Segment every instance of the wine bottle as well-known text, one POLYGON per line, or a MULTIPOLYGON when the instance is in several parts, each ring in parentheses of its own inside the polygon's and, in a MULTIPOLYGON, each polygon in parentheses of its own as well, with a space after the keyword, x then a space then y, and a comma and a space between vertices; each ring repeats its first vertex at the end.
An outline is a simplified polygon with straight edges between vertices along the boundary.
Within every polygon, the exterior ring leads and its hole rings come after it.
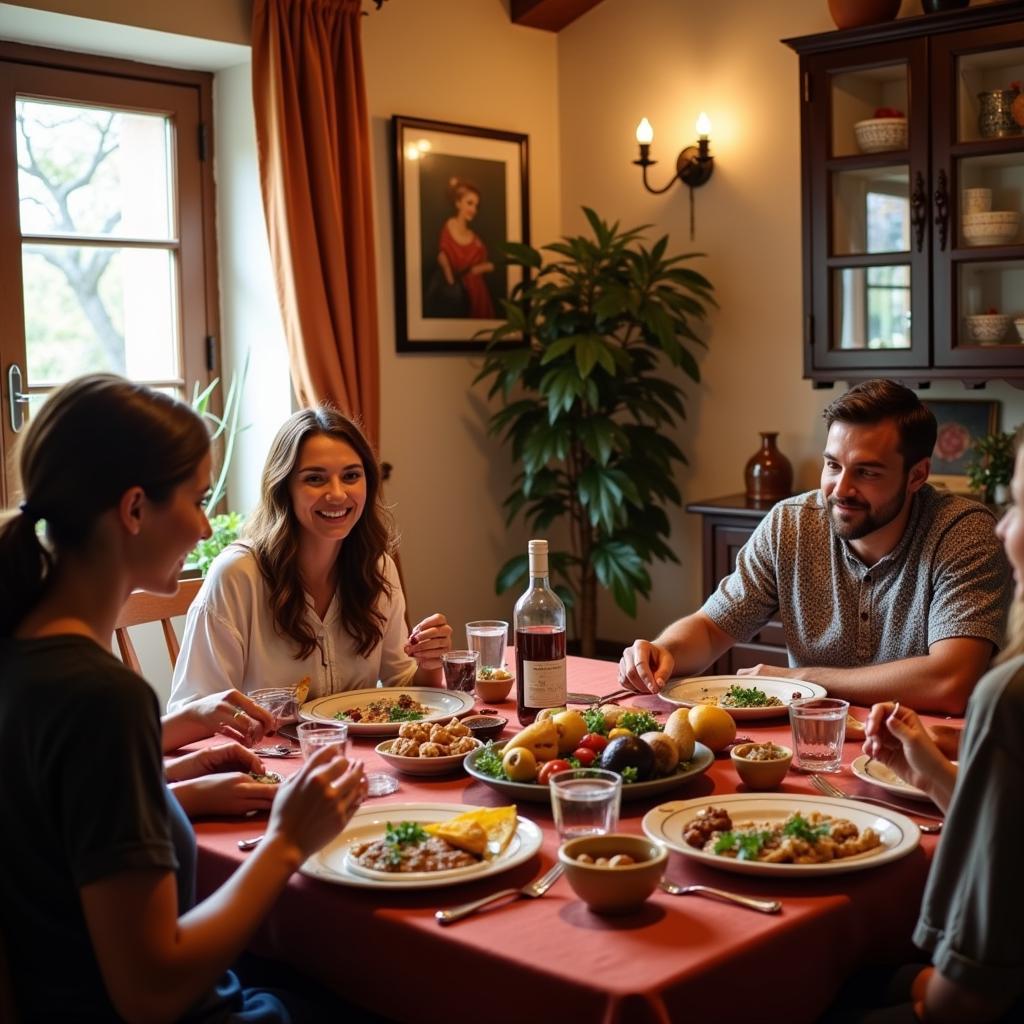
POLYGON ((544 540, 529 540, 529 585, 514 607, 514 620, 516 663, 517 715, 523 726, 533 722, 541 708, 564 706, 567 693, 566 670, 565 608, 561 600, 550 587, 548 564, 548 542, 544 540))

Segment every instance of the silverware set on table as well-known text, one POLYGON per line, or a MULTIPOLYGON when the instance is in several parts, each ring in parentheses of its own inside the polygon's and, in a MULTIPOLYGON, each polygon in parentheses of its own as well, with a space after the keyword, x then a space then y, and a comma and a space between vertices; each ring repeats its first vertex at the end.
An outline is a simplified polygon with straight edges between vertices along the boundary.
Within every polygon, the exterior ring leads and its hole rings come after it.
POLYGON ((810 777, 812 785, 825 796, 843 799, 851 799, 875 804, 911 816, 925 818, 936 824, 918 824, 920 831, 926 834, 933 834, 941 831, 944 820, 940 815, 915 809, 909 809, 903 806, 878 798, 870 796, 848 794, 822 775, 814 774, 810 777))

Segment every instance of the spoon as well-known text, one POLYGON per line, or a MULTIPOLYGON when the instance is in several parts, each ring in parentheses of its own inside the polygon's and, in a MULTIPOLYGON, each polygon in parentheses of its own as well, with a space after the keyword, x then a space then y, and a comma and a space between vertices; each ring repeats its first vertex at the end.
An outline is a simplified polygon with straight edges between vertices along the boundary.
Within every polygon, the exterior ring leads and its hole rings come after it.
POLYGON ((764 901, 711 887, 700 885, 693 885, 681 886, 663 879, 659 884, 660 888, 669 895, 677 896, 686 895, 697 895, 726 902, 734 903, 745 908, 764 913, 772 914, 780 912, 783 906, 779 900, 764 901))

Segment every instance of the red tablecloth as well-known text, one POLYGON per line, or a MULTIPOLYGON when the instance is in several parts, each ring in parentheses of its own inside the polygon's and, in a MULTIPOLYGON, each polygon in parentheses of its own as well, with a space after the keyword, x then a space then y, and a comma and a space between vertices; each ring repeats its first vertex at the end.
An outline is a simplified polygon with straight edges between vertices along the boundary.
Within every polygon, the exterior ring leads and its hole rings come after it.
MULTIPOLYGON (((671 852, 666 878, 682 883, 699 882, 784 901, 781 915, 767 916, 699 898, 655 894, 639 912, 620 918, 591 914, 562 877, 542 900, 516 900, 442 929, 433 918, 434 910, 534 880, 556 860, 558 843, 549 805, 522 803, 518 811, 541 826, 545 839, 538 857, 496 878, 444 889, 390 894, 327 884, 296 874, 255 939, 254 950, 298 965, 354 1001, 398 1021, 421 1022, 485 1019, 491 1024, 574 1020, 621 1024, 691 1020, 812 1022, 832 999, 844 977, 860 963, 901 961, 914 953, 909 941, 936 837, 922 836, 921 846, 905 858, 875 870, 795 881, 728 874, 703 867, 671 852)), ((203 822, 198 825, 200 897, 222 883, 243 860, 235 841, 259 833, 260 822, 203 822)), ((401 776, 401 789, 378 803, 426 800, 495 807, 508 801, 487 785, 461 775, 433 780, 401 776)), ((619 830, 640 833, 643 814, 662 801, 743 791, 727 755, 720 755, 706 775, 659 799, 623 802, 619 830)), ((617 686, 615 664, 570 658, 569 689, 605 694, 617 686)), ((741 723, 741 732, 760 740, 790 741, 787 721, 741 723)), ((851 776, 848 765, 860 752, 859 744, 847 742, 839 783, 851 793, 882 794, 851 776)), ((806 778, 791 770, 780 789, 784 792, 815 793, 806 778)), ((373 751, 374 740, 353 744, 369 768, 387 767, 373 751)), ((637 697, 629 705, 669 710, 657 697, 637 697)), ((298 768, 298 759, 272 763, 283 775, 298 768)), ((499 707, 517 730, 513 702, 499 707)))

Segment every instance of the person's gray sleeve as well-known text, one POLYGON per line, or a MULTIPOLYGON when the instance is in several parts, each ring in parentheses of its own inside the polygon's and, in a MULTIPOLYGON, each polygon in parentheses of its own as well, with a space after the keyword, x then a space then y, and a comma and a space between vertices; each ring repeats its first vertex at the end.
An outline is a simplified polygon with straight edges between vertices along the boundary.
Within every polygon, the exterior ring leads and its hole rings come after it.
POLYGON ((777 505, 759 524, 738 554, 734 571, 723 579, 716 590, 704 603, 702 610, 718 627, 738 641, 748 641, 771 620, 778 610, 778 586, 776 568, 776 553, 781 525, 781 513, 777 505))
POLYGON ((991 517, 983 512, 966 515, 950 526, 937 548, 928 621, 928 645, 944 639, 966 636, 988 640, 998 648, 1004 641, 1007 615, 1012 597, 1012 583, 1008 564, 1001 545, 995 535, 991 517))

